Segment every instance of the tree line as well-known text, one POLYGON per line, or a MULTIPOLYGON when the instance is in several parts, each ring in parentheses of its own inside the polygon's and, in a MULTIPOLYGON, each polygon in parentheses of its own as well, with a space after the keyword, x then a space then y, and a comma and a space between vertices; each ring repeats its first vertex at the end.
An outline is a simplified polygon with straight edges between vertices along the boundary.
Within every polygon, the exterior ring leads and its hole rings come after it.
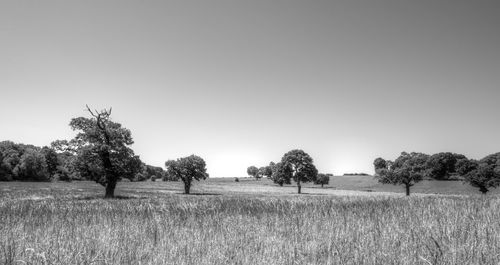
MULTIPOLYGON (((71 120, 69 126, 78 133, 72 140, 56 140, 48 147, 39 147, 31 145, 17 144, 10 141, 0 142, 0 181, 13 181, 92 180, 105 187, 105 198, 112 198, 118 181, 125 179, 135 181, 154 180, 158 179, 175 181, 180 180, 184 182, 184 192, 189 193, 194 180, 202 180, 208 178, 205 161, 196 155, 165 161, 166 170, 143 163, 130 147, 133 143, 131 132, 120 124, 110 119, 111 109, 93 110, 86 106, 90 117, 78 117, 71 120)), ((439 153, 430 156, 422 153, 403 153, 394 161, 378 158, 374 160, 375 176, 383 184, 404 185, 408 196, 411 187, 426 177, 439 180, 446 180, 459 177, 484 193, 500 185, 500 153, 490 155, 480 160, 467 159, 464 155, 449 153, 439 153)), ((279 163, 270 162, 269 165, 258 168, 254 166, 248 167, 247 173, 258 180, 265 176, 280 186, 295 182, 299 193, 301 193, 302 183, 311 182, 323 185, 328 184, 332 174, 318 173, 311 156, 302 150, 296 149, 285 153, 279 163)))
POLYGON ((451 180, 449 179, 461 180, 480 190, 484 195, 491 189, 500 186, 500 153, 491 154, 479 160, 470 159, 463 155, 448 152, 444 152, 431 155, 415 152, 410 153, 402 152, 400 156, 393 161, 380 158, 374 159, 375 176, 381 183, 405 186, 406 196, 410 196, 410 188, 425 178, 440 180, 451 180))

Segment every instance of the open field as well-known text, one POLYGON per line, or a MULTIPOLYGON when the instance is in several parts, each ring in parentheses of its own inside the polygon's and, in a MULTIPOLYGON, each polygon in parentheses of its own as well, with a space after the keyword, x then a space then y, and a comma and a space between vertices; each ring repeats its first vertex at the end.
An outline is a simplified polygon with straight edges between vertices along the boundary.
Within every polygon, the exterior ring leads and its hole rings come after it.
POLYGON ((303 195, 296 195, 296 187, 278 187, 266 180, 258 181, 243 179, 237 183, 232 179, 213 179, 203 182, 194 182, 193 195, 181 195, 182 183, 163 182, 119 183, 117 190, 118 200, 103 200, 104 188, 92 182, 52 183, 0 182, 0 264, 498 264, 500 260, 500 201, 495 191, 487 196, 475 195, 478 191, 460 183, 430 181, 419 184, 413 190, 428 193, 443 193, 444 195, 417 194, 406 198, 401 187, 380 186, 369 177, 337 177, 325 189, 312 185, 306 185, 303 195), (353 191, 356 187, 373 192, 353 191), (456 185, 459 190, 443 184, 456 185))

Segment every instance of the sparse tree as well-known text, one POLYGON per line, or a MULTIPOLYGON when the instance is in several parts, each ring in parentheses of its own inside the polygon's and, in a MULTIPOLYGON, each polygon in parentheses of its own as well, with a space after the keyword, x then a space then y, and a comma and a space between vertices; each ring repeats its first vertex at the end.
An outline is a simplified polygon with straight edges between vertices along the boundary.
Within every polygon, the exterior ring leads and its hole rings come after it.
POLYGON ((190 156, 186 157, 175 160, 170 160, 165 163, 167 170, 167 175, 172 175, 184 182, 184 193, 189 195, 193 179, 198 181, 209 177, 208 173, 206 173, 206 164, 204 160, 200 157, 195 155, 190 156))
POLYGON ((326 174, 320 173, 320 175, 319 173, 315 182, 315 184, 320 184, 323 189, 324 185, 328 185, 331 177, 334 175, 332 174, 326 174))
POLYGON ((251 166, 247 168, 247 174, 252 177, 253 177, 257 180, 258 180, 260 176, 259 175, 259 169, 255 166, 251 166))
POLYGON ((111 121, 110 116, 112 110, 92 111, 87 105, 87 109, 92 118, 78 117, 71 120, 70 125, 72 129, 79 132, 75 138, 70 141, 57 141, 53 143, 52 147, 57 147, 59 152, 72 152, 76 157, 74 163, 74 168, 83 177, 97 182, 105 187, 105 198, 113 198, 115 189, 118 181, 122 178, 133 179, 137 173, 141 170, 141 162, 138 156, 134 154, 133 150, 129 147, 133 142, 130 130, 122 127, 121 124, 111 121))
POLYGON ((306 182, 315 182, 318 172, 316 168, 313 163, 313 159, 306 153, 302 150, 295 149, 288 152, 284 155, 281 162, 285 168, 290 168, 286 172, 291 175, 287 177, 294 180, 297 184, 299 195, 301 192, 301 183, 306 182))
POLYGON ((428 155, 420 153, 408 153, 404 152, 386 169, 379 169, 378 173, 376 176, 380 182, 384 184, 403 185, 405 186, 406 194, 408 197, 410 194, 410 187, 423 180, 423 176, 425 168, 425 163, 428 159, 428 155))

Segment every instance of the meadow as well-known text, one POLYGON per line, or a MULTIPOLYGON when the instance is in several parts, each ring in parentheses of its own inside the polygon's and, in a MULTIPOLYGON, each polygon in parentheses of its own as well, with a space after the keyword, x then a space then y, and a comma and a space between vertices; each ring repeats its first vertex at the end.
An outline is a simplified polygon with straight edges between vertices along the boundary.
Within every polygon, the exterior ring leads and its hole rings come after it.
POLYGON ((500 259, 500 202, 496 190, 485 196, 469 186, 456 182, 425 181, 414 187, 412 197, 404 196, 402 187, 381 185, 369 177, 350 177, 336 177, 324 188, 309 184, 302 189, 305 194, 297 195, 295 186, 279 187, 267 180, 240 179, 239 183, 231 179, 213 179, 194 183, 191 195, 183 195, 181 182, 120 182, 117 188, 117 199, 103 200, 104 188, 92 182, 42 183, 0 182, 0 264, 498 264, 500 259))

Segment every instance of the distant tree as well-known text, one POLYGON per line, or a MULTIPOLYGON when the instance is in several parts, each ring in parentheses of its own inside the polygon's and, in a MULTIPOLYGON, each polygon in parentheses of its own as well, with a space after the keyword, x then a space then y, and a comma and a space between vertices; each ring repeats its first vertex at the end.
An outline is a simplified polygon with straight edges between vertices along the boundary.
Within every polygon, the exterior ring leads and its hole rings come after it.
POLYGON ((464 181, 470 184, 471 186, 479 188, 479 191, 485 195, 489 190, 489 189, 498 187, 500 184, 500 171, 493 165, 483 162, 477 165, 477 168, 467 173, 464 177, 464 181))
POLYGON ((259 173, 258 173, 260 177, 262 177, 267 176, 265 177, 270 178, 272 174, 272 171, 271 166, 264 166, 259 168, 259 173))
POLYGON ((184 182, 184 193, 189 194, 193 179, 198 181, 209 177, 208 173, 206 173, 206 164, 204 160, 200 157, 195 155, 190 156, 174 160, 170 160, 165 163, 167 170, 167 174, 176 176, 176 177, 184 182))
POLYGON ((248 175, 254 177, 257 181, 260 177, 259 174, 259 170, 258 168, 254 166, 251 166, 247 168, 247 173, 248 175))
POLYGON ((320 184, 323 189, 324 184, 325 185, 328 185, 330 180, 330 177, 333 177, 333 174, 325 174, 321 173, 317 175, 317 180, 316 178, 315 184, 320 184))
POLYGON ((460 176, 464 176, 470 172, 478 168, 479 162, 475 160, 465 158, 457 161, 456 166, 456 171, 460 176))
POLYGON ((409 196, 410 194, 410 187, 423 180, 423 177, 425 169, 425 163, 429 156, 425 154, 419 153, 410 153, 402 152, 400 156, 386 169, 380 169, 376 177, 382 184, 405 185, 406 195, 409 196))
POLYGON ((277 162, 272 168, 272 174, 271 179, 272 179, 274 183, 279 184, 277 185, 282 186, 285 184, 291 184, 291 180, 292 172, 291 168, 285 164, 281 162, 277 162))
POLYGON ((456 165, 458 160, 466 158, 464 155, 447 152, 438 153, 433 155, 429 157, 425 164, 426 171, 426 175, 432 178, 439 180, 444 180, 449 179, 451 175, 456 174, 456 165))
POLYGON ((24 152, 20 159, 19 163, 13 171, 16 176, 22 180, 47 181, 51 181, 51 177, 49 173, 45 157, 42 153, 34 149, 28 148, 24 152))
POLYGON ((470 184, 471 186, 479 188, 480 192, 485 194, 492 188, 497 188, 500 184, 500 153, 496 153, 487 156, 479 161, 462 159, 457 162, 457 171, 464 177, 464 181, 470 184))
POLYGON ((41 152, 44 156, 46 161, 48 174, 49 174, 51 178, 57 173, 57 169, 60 165, 60 161, 59 160, 58 155, 54 149, 44 146, 41 150, 41 152))
POLYGON ((120 124, 110 120, 111 110, 93 111, 87 106, 88 111, 92 117, 88 118, 83 117, 73 118, 70 123, 70 127, 78 133, 75 138, 70 141, 56 141, 51 145, 57 148, 59 152, 71 152, 75 154, 76 158, 74 162, 74 167, 82 177, 93 180, 105 187, 105 198, 113 198, 115 189, 118 181, 122 178, 130 179, 132 180, 141 169, 141 162, 138 156, 134 154, 133 150, 129 147, 133 142, 130 130, 122 127, 120 124))
POLYGON ((316 168, 313 163, 313 159, 306 153, 302 150, 295 149, 288 152, 284 155, 281 161, 282 165, 290 169, 286 171, 289 173, 288 179, 289 178, 293 179, 297 184, 299 195, 301 192, 301 183, 306 182, 315 182, 318 172, 316 168))
POLYGON ((375 175, 377 175, 379 170, 386 169, 388 168, 387 161, 384 159, 379 157, 375 159, 373 164, 374 164, 375 171, 375 175))

